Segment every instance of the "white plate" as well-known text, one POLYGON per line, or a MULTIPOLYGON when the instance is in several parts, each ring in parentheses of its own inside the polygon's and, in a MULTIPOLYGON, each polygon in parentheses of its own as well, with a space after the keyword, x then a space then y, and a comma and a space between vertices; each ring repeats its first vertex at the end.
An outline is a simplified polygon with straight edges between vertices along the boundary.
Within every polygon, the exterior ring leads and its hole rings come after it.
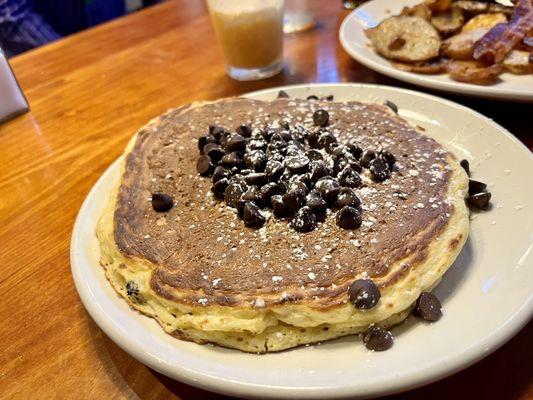
POLYGON ((452 80, 447 74, 435 75, 428 75, 418 74, 402 71, 392 66, 389 60, 377 54, 370 44, 370 40, 364 35, 364 29, 375 26, 384 19, 393 15, 397 15, 405 6, 410 6, 421 3, 422 0, 373 0, 364 4, 349 14, 344 20, 340 27, 339 38, 344 49, 356 60, 369 68, 388 76, 413 84, 439 90, 465 95, 497 99, 504 99, 527 102, 533 101, 533 75, 516 75, 504 72, 501 76, 501 81, 493 85, 485 86, 459 82, 452 80))
MULTIPOLYGON (((312 94, 325 95, 334 94, 337 100, 357 100, 380 103, 388 99, 400 106, 400 114, 414 123, 426 128, 428 133, 457 154, 470 160, 474 176, 487 182, 494 197, 493 210, 473 216, 471 237, 458 259, 436 290, 443 303, 445 315, 438 323, 428 324, 412 319, 393 330, 397 340, 391 350, 375 353, 367 351, 355 335, 322 344, 273 354, 255 355, 208 345, 203 346, 178 340, 164 333, 155 321, 132 310, 112 289, 98 263, 99 249, 94 233, 95 225, 118 173, 117 163, 113 164, 97 182, 82 205, 74 227, 71 245, 72 272, 80 297, 90 314, 107 335, 131 355, 150 367, 177 380, 209 390, 235 396, 263 398, 328 398, 373 396, 409 389, 438 379, 464 368, 489 354, 504 343, 528 321, 533 311, 533 255, 531 251, 533 226, 532 208, 533 202, 532 189, 528 184, 533 164, 532 154, 502 127, 470 109, 436 97, 397 88, 358 84, 298 86, 282 88, 293 96, 302 97, 312 94)), ((249 97, 259 99, 271 99, 277 96, 278 88, 252 93, 249 97)))

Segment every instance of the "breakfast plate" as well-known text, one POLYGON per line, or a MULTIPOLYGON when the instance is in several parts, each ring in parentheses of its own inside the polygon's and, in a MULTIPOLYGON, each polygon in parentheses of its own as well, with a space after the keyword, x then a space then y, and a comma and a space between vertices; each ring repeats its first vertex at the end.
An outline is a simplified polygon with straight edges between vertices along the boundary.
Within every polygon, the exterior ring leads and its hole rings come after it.
POLYGON ((353 11, 342 22, 339 32, 339 39, 345 51, 357 61, 369 68, 390 77, 416 85, 438 90, 464 95, 496 99, 504 99, 514 101, 529 102, 533 101, 533 75, 516 75, 504 72, 500 77, 500 81, 492 85, 479 85, 455 81, 446 74, 434 75, 426 75, 403 71, 392 66, 390 61, 378 54, 372 47, 370 41, 366 36, 364 30, 375 26, 388 17, 399 14, 404 7, 419 4, 423 0, 405 0, 392 2, 387 0, 373 0, 364 4, 353 11))
POLYGON ((420 386, 447 376, 468 366, 489 354, 507 341, 530 319, 533 312, 533 252, 533 222, 533 190, 524 184, 533 165, 533 156, 520 142, 496 123, 469 109, 452 102, 418 92, 382 86, 358 84, 318 84, 283 87, 251 93, 246 97, 263 100, 274 99, 281 88, 294 97, 304 98, 312 94, 320 96, 333 95, 336 101, 353 100, 382 103, 388 99, 396 104, 402 117, 419 126, 459 157, 469 159, 474 178, 487 182, 493 195, 492 210, 472 214, 471 235, 456 262, 445 275, 435 291, 443 303, 444 316, 437 324, 415 323, 411 318, 392 330, 396 338, 394 346, 384 353, 366 350, 357 336, 349 336, 319 345, 308 346, 282 352, 259 355, 178 340, 162 331, 157 322, 129 308, 108 283, 99 262, 100 252, 94 229, 119 173, 118 161, 111 165, 94 186, 81 207, 73 231, 71 242, 71 264, 73 277, 82 302, 94 320, 109 337, 131 355, 151 368, 179 381, 208 390, 238 397, 273 398, 351 398, 384 395, 420 386))

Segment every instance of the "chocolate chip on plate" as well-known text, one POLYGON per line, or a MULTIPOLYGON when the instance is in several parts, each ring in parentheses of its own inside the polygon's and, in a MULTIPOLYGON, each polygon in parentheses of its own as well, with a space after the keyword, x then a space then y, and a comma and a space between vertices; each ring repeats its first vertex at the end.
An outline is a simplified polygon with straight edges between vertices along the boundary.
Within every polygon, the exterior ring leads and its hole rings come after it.
POLYGON ((262 213, 257 205, 256 206, 253 202, 249 202, 245 204, 243 214, 243 219, 245 226, 250 227, 259 227, 263 225, 266 221, 266 217, 262 213))
POLYGON ((303 154, 298 155, 290 156, 285 158, 284 162, 284 166, 293 174, 300 174, 304 173, 308 170, 309 166, 309 159, 303 154))
POLYGON ((360 227, 362 223, 362 219, 361 212, 356 208, 346 205, 340 209, 337 213, 336 220, 337 225, 341 228, 346 229, 354 229, 360 227))
POLYGON ((396 104, 388 100, 387 99, 384 103, 384 105, 388 107, 393 110, 397 115, 399 110, 396 104))
POLYGON ((207 176, 211 174, 214 170, 214 166, 211 162, 211 160, 208 156, 204 155, 203 155, 198 158, 196 168, 198 173, 203 176, 207 176))
POLYGON ((284 194, 286 190, 283 184, 281 183, 271 182, 266 184, 260 189, 260 190, 262 202, 267 205, 271 205, 271 197, 275 195, 280 195, 284 194))
POLYGON ((260 138, 254 138, 249 140, 248 146, 250 150, 266 150, 268 144, 264 139, 260 138))
POLYGON ((469 182, 469 187, 468 194, 471 195, 481 193, 486 190, 487 186, 485 183, 478 181, 470 179, 469 182))
POLYGON ((226 133, 224 128, 220 126, 216 125, 210 125, 209 128, 209 134, 214 136, 217 141, 220 141, 221 137, 226 133))
POLYGON ((313 114, 313 121, 316 126, 324 127, 328 125, 329 121, 329 114, 326 110, 320 109, 316 110, 313 114))
POLYGON ((434 294, 427 292, 422 292, 419 297, 416 301, 412 312, 414 316, 421 318, 425 320, 434 322, 440 319, 442 315, 442 308, 441 304, 439 300, 434 294))
POLYGON ((347 146, 348 149, 355 158, 358 159, 360 158, 363 152, 363 149, 357 145, 352 143, 348 143, 347 146))
POLYGON ((285 91, 284 90, 280 90, 278 93, 278 98, 290 98, 289 94, 285 91))
POLYGON ((215 143, 217 142, 214 136, 210 135, 204 135, 206 136, 201 136, 198 140, 198 148, 200 152, 200 154, 203 154, 203 150, 206 144, 207 145, 209 143, 215 143))
POLYGON ((311 162, 314 161, 319 161, 323 160, 323 156, 320 152, 320 151, 313 149, 309 149, 306 153, 307 156, 311 162))
POLYGON ((237 152, 244 153, 246 146, 246 139, 242 136, 238 134, 234 134, 226 141, 224 145, 225 151, 229 153, 233 152, 237 152))
POLYGON ((310 179, 312 182, 316 182, 320 179, 331 174, 332 171, 328 169, 323 161, 315 161, 311 163, 310 168, 310 179))
POLYGON ((361 203, 360 199, 359 199, 354 190, 348 187, 341 187, 339 194, 334 205, 338 208, 342 208, 345 206, 349 206, 355 208, 360 207, 361 203))
POLYGON ((478 193, 467 197, 467 203, 470 208, 485 210, 488 210, 489 208, 491 196, 491 192, 481 192, 483 193, 478 193))
POLYGON ((359 160, 360 165, 365 168, 368 168, 371 161, 376 158, 376 153, 372 150, 364 150, 359 160))
POLYGON ((305 206, 300 208, 291 222, 291 226, 298 232, 309 232, 315 229, 317 224, 317 218, 310 208, 305 206))
POLYGON ((249 185, 254 185, 261 186, 265 185, 268 181, 268 178, 266 173, 254 172, 249 174, 244 177, 244 181, 249 185))
POLYGON ((162 193, 156 193, 152 194, 151 202, 153 209, 157 212, 165 212, 170 210, 173 206, 173 198, 170 196, 166 194, 162 193))
POLYGON ((356 279, 350 286, 348 290, 349 299, 355 308, 360 309, 370 309, 374 307, 378 303, 381 296, 379 289, 371 279, 356 279))
POLYGON ((307 192, 307 188, 305 184, 300 182, 291 186, 286 193, 282 196, 282 200, 285 205, 289 211, 296 212, 304 203, 307 192))
POLYGON ((240 135, 245 138, 250 138, 252 133, 252 127, 248 124, 243 124, 238 127, 237 126, 236 132, 240 135))
POLYGON ((468 176, 470 176, 470 171, 469 164, 468 160, 464 159, 460 161, 461 168, 462 167, 464 169, 468 176))
POLYGON ((285 169, 281 163, 281 162, 273 160, 269 160, 266 164, 265 171, 270 181, 275 181, 279 180, 283 173, 285 169))
POLYGON ((212 182, 215 183, 219 180, 225 178, 229 178, 230 174, 228 170, 227 170, 221 166, 216 166, 218 167, 215 167, 212 178, 212 182))
POLYGON ((242 161, 241 153, 237 152, 233 152, 231 153, 225 154, 220 161, 221 161, 222 165, 226 166, 227 167, 241 167, 243 159, 242 161))
POLYGON ((327 207, 327 205, 320 195, 316 190, 311 190, 306 197, 306 205, 315 213, 321 213, 325 211, 327 207))
POLYGON ((310 95, 305 99, 308 100, 318 100, 319 98, 315 95, 310 95))
POLYGON ((223 199, 224 197, 224 193, 229 184, 229 180, 227 178, 224 178, 220 179, 214 183, 211 189, 214 194, 217 198, 223 199))
POLYGON ((369 169, 372 180, 376 182, 381 182, 389 178, 390 174, 389 166, 387 164, 382 158, 378 157, 369 162, 369 169))
POLYGON ((271 203, 273 212, 275 217, 280 218, 286 217, 289 213, 287 208, 283 201, 282 196, 280 195, 275 195, 271 197, 271 203))
POLYGON ((232 183, 227 186, 227 187, 224 192, 224 199, 227 205, 231 207, 236 207, 238 201, 241 197, 243 193, 243 190, 241 186, 237 183, 232 183))
POLYGON ((221 160, 225 153, 219 145, 215 143, 208 143, 203 147, 204 154, 208 156, 214 164, 221 160))
POLYGON ((326 149, 327 152, 332 153, 334 149, 334 145, 338 144, 337 143, 337 140, 333 134, 329 132, 325 132, 321 134, 320 133, 318 140, 318 148, 321 148, 326 149))
POLYGON ((335 201, 339 193, 340 189, 340 185, 336 180, 331 177, 323 177, 316 182, 315 188, 324 200, 329 204, 334 204, 335 201))
POLYGON ((350 167, 346 167, 339 173, 337 177, 340 185, 347 187, 354 188, 359 187, 362 182, 360 175, 350 167))
POLYGON ((370 350, 377 351, 383 351, 387 350, 393 346, 394 342, 394 338, 391 332, 382 328, 378 325, 372 324, 368 329, 363 335, 363 342, 366 348, 370 350))
POLYGON ((390 170, 392 170, 393 167, 396 162, 396 157, 390 152, 386 150, 380 150, 378 154, 379 158, 383 159, 388 165, 390 170))

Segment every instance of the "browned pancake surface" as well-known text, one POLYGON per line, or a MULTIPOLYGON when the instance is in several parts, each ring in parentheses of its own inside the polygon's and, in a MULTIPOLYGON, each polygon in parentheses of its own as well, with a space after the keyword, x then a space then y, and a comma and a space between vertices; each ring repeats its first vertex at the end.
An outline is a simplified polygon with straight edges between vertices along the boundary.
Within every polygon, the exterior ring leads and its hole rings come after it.
POLYGON ((205 105, 195 108, 174 110, 140 132, 131 153, 127 156, 125 171, 119 191, 115 216, 115 239, 121 252, 130 256, 146 259, 158 265, 153 274, 151 282, 152 288, 164 297, 187 303, 216 304, 250 304, 254 299, 262 298, 268 305, 312 299, 315 307, 327 307, 346 301, 346 287, 356 277, 367 276, 374 279, 384 288, 397 280, 411 267, 425 258, 425 249, 448 221, 452 208, 445 200, 450 168, 446 160, 450 155, 432 139, 422 135, 407 123, 381 106, 353 102, 339 103, 281 99, 273 102, 233 99, 205 105), (213 197, 210 191, 211 179, 199 176, 196 172, 198 153, 197 138, 206 133, 211 123, 233 129, 244 122, 259 127, 282 120, 312 128, 312 112, 318 108, 328 109, 331 128, 341 142, 354 141, 363 148, 386 149, 396 155, 398 170, 385 182, 375 183, 365 178, 363 187, 356 190, 363 204, 363 226, 355 230, 345 230, 337 227, 333 213, 311 233, 298 233, 288 226, 287 221, 270 218, 262 229, 246 228, 233 209, 213 197), (177 203, 168 213, 157 213, 152 209, 150 199, 153 192, 169 193, 177 203), (389 267, 409 256, 411 260, 392 274, 389 267))

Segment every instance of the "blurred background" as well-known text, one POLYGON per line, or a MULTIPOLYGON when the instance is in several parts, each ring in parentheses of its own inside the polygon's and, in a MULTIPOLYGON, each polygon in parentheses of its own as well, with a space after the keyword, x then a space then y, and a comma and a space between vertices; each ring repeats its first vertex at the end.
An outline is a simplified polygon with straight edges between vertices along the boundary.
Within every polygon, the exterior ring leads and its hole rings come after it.
POLYGON ((9 57, 35 48, 84 29, 155 4, 163 0, 0 0, 0 46, 9 57))

